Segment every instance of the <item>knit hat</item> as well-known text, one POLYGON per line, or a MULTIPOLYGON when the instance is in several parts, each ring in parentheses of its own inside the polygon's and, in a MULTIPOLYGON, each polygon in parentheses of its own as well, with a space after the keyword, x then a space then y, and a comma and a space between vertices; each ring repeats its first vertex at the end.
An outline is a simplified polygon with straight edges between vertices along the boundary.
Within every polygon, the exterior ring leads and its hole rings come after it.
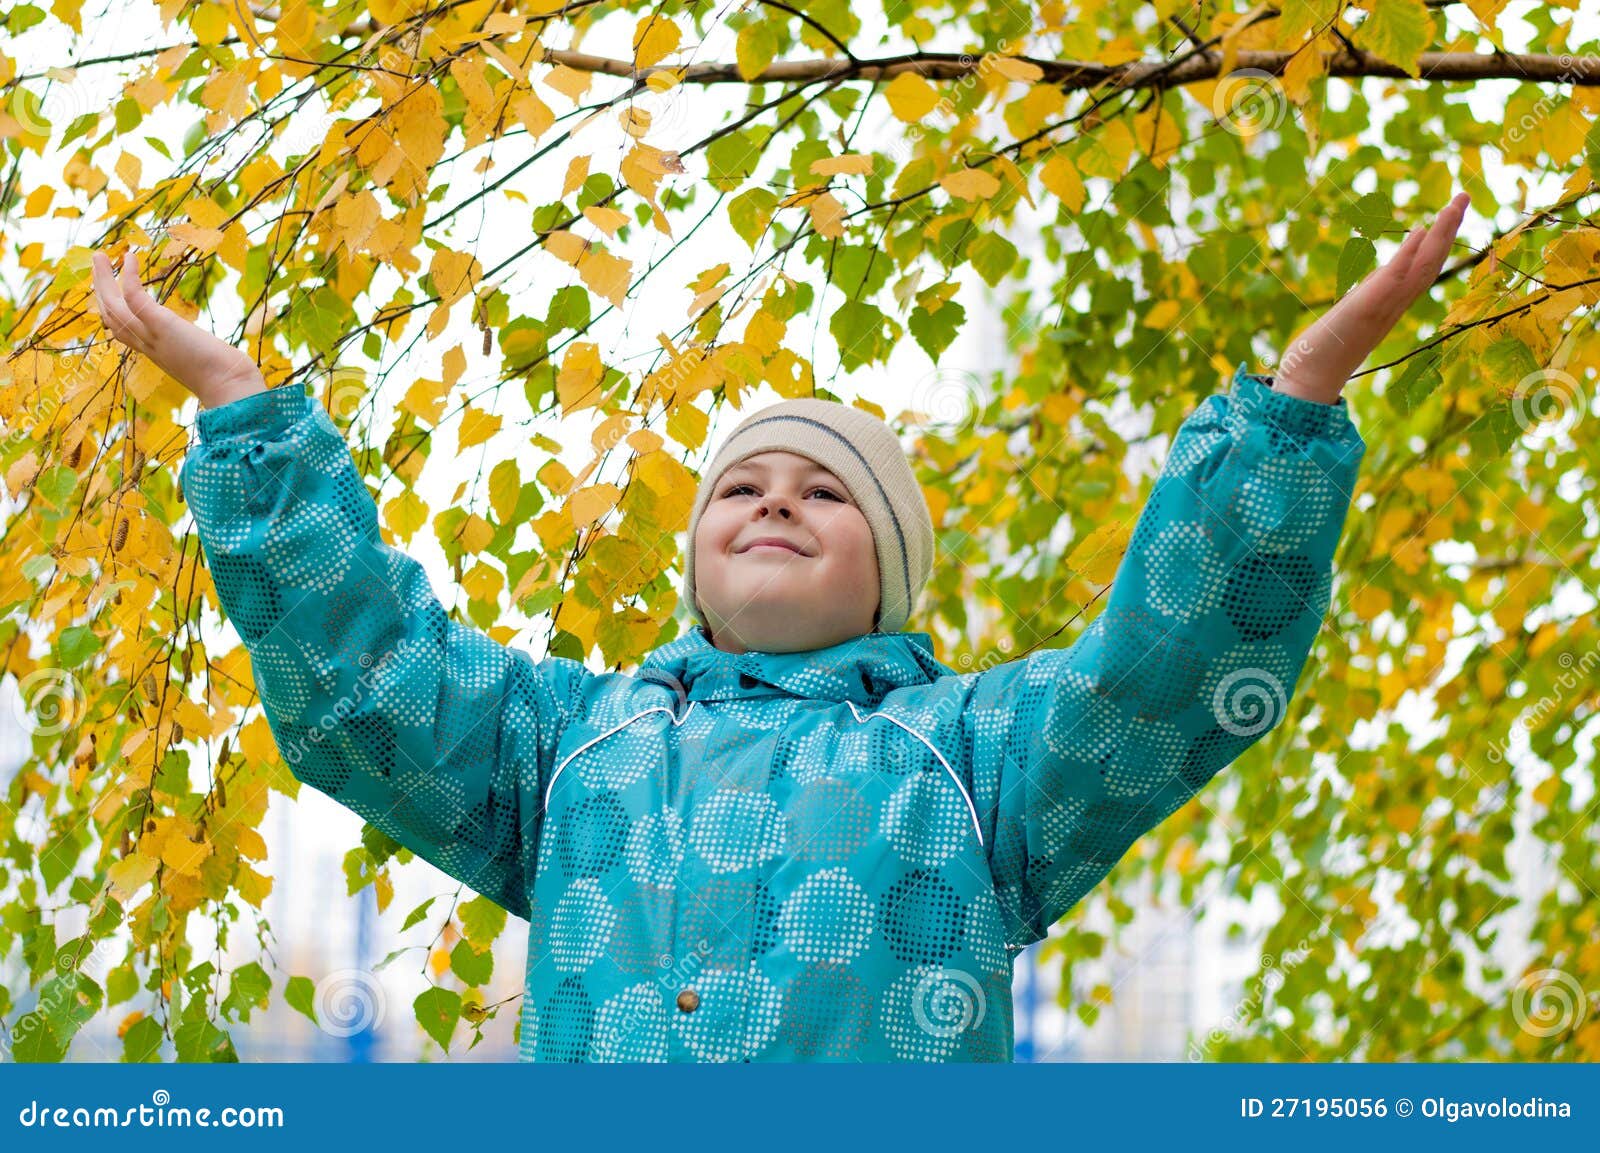
POLYGON ((710 630, 695 600, 694 542, 698 521, 722 473, 747 458, 766 451, 788 451, 807 457, 831 471, 842 482, 869 525, 874 540, 880 579, 878 633, 901 632, 931 572, 935 532, 928 506, 898 438, 888 424, 859 408, 819 398, 798 398, 779 402, 749 414, 727 437, 704 472, 688 524, 688 542, 684 573, 684 594, 695 620, 710 630))

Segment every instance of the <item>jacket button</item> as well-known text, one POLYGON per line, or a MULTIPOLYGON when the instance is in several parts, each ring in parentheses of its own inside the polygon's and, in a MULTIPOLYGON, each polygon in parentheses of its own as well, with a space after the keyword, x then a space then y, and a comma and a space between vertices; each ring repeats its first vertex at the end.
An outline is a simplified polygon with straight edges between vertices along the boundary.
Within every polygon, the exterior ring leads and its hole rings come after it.
POLYGON ((694 1011, 698 1007, 700 999, 698 994, 693 988, 687 988, 680 991, 675 999, 679 1010, 686 1013, 694 1011))

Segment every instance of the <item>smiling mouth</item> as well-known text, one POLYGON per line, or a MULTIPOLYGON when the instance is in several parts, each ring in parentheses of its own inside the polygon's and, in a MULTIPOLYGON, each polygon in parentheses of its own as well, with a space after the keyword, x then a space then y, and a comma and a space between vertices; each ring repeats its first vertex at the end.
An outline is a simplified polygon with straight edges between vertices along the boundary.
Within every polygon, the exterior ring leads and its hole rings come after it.
POLYGON ((748 553, 760 551, 785 553, 797 557, 802 557, 806 555, 789 546, 772 544, 757 544, 748 547, 741 552, 748 553))

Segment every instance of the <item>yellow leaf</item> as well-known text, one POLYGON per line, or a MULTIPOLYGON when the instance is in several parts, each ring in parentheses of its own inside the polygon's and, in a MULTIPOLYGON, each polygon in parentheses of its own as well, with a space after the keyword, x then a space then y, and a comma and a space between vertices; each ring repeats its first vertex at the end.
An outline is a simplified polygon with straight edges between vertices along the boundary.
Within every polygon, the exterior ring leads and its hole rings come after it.
POLYGON ((1177 120, 1172 111, 1156 101, 1146 112, 1135 115, 1134 124, 1140 148, 1157 168, 1165 166, 1183 141, 1177 120))
POLYGON ((533 141, 537 141, 555 122, 555 113, 539 97, 536 93, 530 90, 522 93, 512 100, 511 106, 533 141))
POLYGON ((871 173, 873 166, 873 156, 869 153, 851 153, 815 160, 810 167, 813 175, 866 175, 871 173))
POLYGON ((1389 810, 1388 817, 1390 825, 1398 832, 1410 834, 1415 831, 1420 821, 1421 811, 1415 804, 1403 803, 1394 806, 1389 810))
POLYGON ((573 494, 566 505, 575 527, 582 528, 600 519, 613 508, 621 495, 621 489, 607 482, 586 487, 573 494))
POLYGON ((249 904, 258 909, 262 907, 273 886, 273 878, 258 873, 247 865, 241 863, 234 879, 234 887, 249 904))
POLYGON ((1128 546, 1132 531, 1124 521, 1111 521, 1100 525, 1087 534, 1073 549, 1066 561, 1068 569, 1099 585, 1105 585, 1111 581, 1128 546))
POLYGON ((563 185, 561 194, 563 198, 570 195, 583 185, 588 175, 591 157, 587 155, 575 156, 569 163, 563 185))
POLYGON ((459 448, 463 450, 483 443, 499 431, 503 420, 498 414, 491 414, 473 407, 469 404, 463 413, 458 442, 459 448))
POLYGON ((491 604, 496 602, 504 586, 504 574, 490 564, 480 561, 464 574, 461 580, 461 585, 471 598, 491 604))
POLYGON ((552 458, 537 470, 536 477, 554 495, 563 495, 570 489, 574 481, 573 475, 559 459, 552 458))
POLYGON ((676 49, 681 39, 681 29, 673 22, 654 13, 638 21, 633 37, 634 57, 634 66, 641 69, 654 65, 676 49))
POLYGON ((969 200, 983 200, 993 197, 1000 190, 1000 181, 993 175, 979 168, 967 168, 947 174, 939 178, 938 184, 954 197, 969 200))
POLYGON ((1507 682, 1504 670, 1500 661, 1484 661, 1478 665, 1476 680, 1486 700, 1498 699, 1507 682))
POLYGON ((418 378, 410 387, 398 404, 399 408, 431 424, 437 423, 443 414, 445 400, 449 390, 449 384, 442 380, 418 378))
POLYGON ((257 764, 266 764, 276 760, 279 754, 269 723, 264 716, 258 715, 241 730, 239 737, 239 748, 249 760, 257 764))
POLYGON ((989 54, 983 57, 979 67, 990 67, 997 73, 1011 80, 1026 83, 1030 83, 1040 80, 1044 74, 1043 69, 1031 62, 1012 57, 989 54))
POLYGON ((595 248, 579 260, 578 269, 580 277, 589 289, 619 308, 622 304, 631 280, 632 262, 595 248))
POLYGON ((902 72, 885 88, 884 95, 893 114, 906 123, 917 123, 937 105, 939 98, 937 90, 922 76, 911 72, 902 72))
POLYGON ((746 324, 744 341, 764 357, 771 355, 778 347, 786 332, 786 322, 775 317, 765 309, 758 309, 746 324))
POLYGON ((580 258, 591 246, 592 242, 565 229, 548 232, 544 238, 544 246, 546 251, 558 259, 575 266, 580 258))
POLYGON ((256 860, 264 860, 267 852, 266 844, 260 833, 255 829, 246 826, 235 824, 232 830, 237 850, 241 857, 256 860))
POLYGON ((497 519, 503 524, 508 522, 514 514, 521 495, 521 482, 519 466, 515 460, 507 459, 497 463, 491 471, 489 483, 490 503, 497 519))
POLYGON ((1044 166, 1041 172, 1041 181, 1046 189, 1058 198, 1070 213, 1076 213, 1081 209, 1086 197, 1085 187, 1075 165, 1065 153, 1057 152, 1044 166))
POLYGON ((387 501, 383 508, 384 522, 396 538, 403 542, 408 542, 427 520, 428 506, 415 492, 407 490, 387 501))
POLYGON ((213 852, 213 845, 207 840, 194 841, 181 830, 175 828, 163 842, 161 859, 168 867, 181 874, 192 874, 198 872, 202 864, 213 852))
POLYGON ((570 346, 557 377, 557 395, 563 412, 568 413, 599 404, 602 397, 598 386, 603 378, 604 370, 599 358, 598 346, 592 342, 577 342, 570 346))
POLYGON ((607 207, 592 205, 583 210, 584 217, 611 236, 615 236, 618 230, 629 222, 629 217, 621 211, 607 207))
POLYGON ((494 528, 478 514, 474 513, 468 515, 461 524, 459 538, 465 552, 474 555, 486 549, 493 538, 494 528))
POLYGON ((474 290, 482 275, 482 266, 477 258, 469 254, 456 252, 447 248, 439 248, 433 252, 429 272, 435 292, 439 295, 441 305, 448 305, 474 290))
POLYGON ((1552 774, 1533 789, 1532 794, 1533 799, 1540 804, 1547 807, 1553 802, 1561 782, 1561 775, 1557 772, 1552 774))
POLYGON ((159 863, 156 859, 134 851, 108 868, 107 877, 118 899, 125 903, 154 876, 159 863))
POLYGON ((223 234, 219 229, 203 228, 192 224, 178 223, 168 226, 167 232, 176 239, 201 251, 207 253, 214 251, 222 242, 223 234))
POLYGON ((648 454, 659 449, 664 442, 664 438, 656 432, 641 429, 630 434, 626 439, 626 443, 640 455, 648 454))
POLYGON ((709 414, 699 408, 692 403, 684 402, 673 406, 668 415, 666 426, 667 433, 674 441, 691 449, 697 449, 704 442, 708 432, 709 414))
POLYGON ((808 207, 809 217, 819 236, 830 239, 839 238, 844 234, 843 222, 844 208, 840 201, 830 193, 824 193, 810 200, 808 207))
POLYGON ((575 105, 579 103, 592 81, 592 74, 587 71, 572 68, 566 65, 558 65, 542 80, 545 84, 564 95, 575 105))
POLYGON ((1179 314, 1181 306, 1179 301, 1169 299, 1159 302, 1147 311, 1141 323, 1145 327, 1157 329, 1165 329, 1169 327, 1179 314))
POLYGON ((1010 158, 1000 154, 996 154, 988 159, 999 175, 1004 177, 1003 182, 1010 188, 1016 188, 1031 207, 1036 207, 1026 178, 1018 167, 1010 158))

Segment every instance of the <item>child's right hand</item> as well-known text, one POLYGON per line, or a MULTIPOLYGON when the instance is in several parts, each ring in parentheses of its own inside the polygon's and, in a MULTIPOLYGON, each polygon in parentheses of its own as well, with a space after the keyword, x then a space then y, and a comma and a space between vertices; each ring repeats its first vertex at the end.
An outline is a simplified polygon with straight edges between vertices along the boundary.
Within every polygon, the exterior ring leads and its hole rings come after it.
POLYGON ((119 282, 108 258, 98 250, 92 254, 93 280, 101 321, 118 343, 146 356, 199 398, 203 407, 210 408, 265 390, 265 383, 257 366, 245 352, 224 342, 178 315, 148 294, 139 280, 135 256, 130 248, 124 262, 122 278, 119 282))

